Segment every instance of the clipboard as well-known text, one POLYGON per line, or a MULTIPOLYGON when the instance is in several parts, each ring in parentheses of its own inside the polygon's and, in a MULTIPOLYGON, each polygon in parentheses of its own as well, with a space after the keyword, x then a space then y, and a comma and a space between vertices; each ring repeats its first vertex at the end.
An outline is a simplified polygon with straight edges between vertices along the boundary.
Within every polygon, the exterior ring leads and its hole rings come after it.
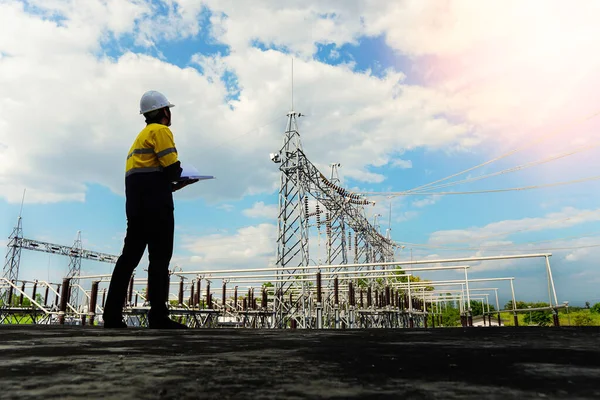
POLYGON ((182 172, 180 177, 178 181, 199 180, 206 180, 215 179, 215 176, 205 175, 201 175, 198 171, 193 165, 181 163, 182 172))

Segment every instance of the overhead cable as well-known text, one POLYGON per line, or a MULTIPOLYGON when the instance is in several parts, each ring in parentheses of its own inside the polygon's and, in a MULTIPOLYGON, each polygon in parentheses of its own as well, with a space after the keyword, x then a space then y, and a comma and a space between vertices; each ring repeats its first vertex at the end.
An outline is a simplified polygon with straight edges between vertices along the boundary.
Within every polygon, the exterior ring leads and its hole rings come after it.
POLYGON ((499 160, 507 157, 522 150, 548 139, 562 132, 566 129, 575 126, 600 115, 600 111, 596 111, 596 112, 578 120, 573 121, 562 128, 559 128, 542 135, 536 139, 527 142, 523 145, 501 155, 478 165, 469 168, 454 174, 427 184, 408 190, 407 192, 411 192, 430 187, 431 186, 444 181, 471 171, 499 160))
POLYGON ((475 191, 453 192, 406 192, 408 191, 400 192, 364 192, 360 194, 373 196, 375 195, 393 197, 404 196, 410 196, 441 195, 453 195, 476 194, 493 193, 515 191, 521 191, 565 185, 591 181, 600 179, 600 176, 591 176, 593 177, 584 178, 576 180, 566 181, 547 184, 535 185, 520 187, 475 191))
MULTIPOLYGON (((542 164, 562 158, 587 150, 600 146, 600 142, 597 142, 591 145, 585 145, 568 152, 563 153, 535 161, 530 162, 500 171, 476 177, 466 179, 428 187, 427 190, 431 190, 436 189, 453 186, 459 184, 472 182, 508 173, 522 170, 531 167, 542 164)), ((409 190, 408 192, 413 192, 413 190, 409 190)))

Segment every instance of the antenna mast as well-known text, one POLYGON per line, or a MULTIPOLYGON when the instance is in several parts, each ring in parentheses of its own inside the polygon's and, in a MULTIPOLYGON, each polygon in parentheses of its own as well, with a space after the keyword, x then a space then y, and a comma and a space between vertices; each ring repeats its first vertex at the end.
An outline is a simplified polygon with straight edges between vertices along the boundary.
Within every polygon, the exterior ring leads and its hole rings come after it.
POLYGON ((25 187, 23 194, 20 210, 19 217, 20 219, 22 215, 22 213, 24 201, 26 190, 26 189, 25 187))

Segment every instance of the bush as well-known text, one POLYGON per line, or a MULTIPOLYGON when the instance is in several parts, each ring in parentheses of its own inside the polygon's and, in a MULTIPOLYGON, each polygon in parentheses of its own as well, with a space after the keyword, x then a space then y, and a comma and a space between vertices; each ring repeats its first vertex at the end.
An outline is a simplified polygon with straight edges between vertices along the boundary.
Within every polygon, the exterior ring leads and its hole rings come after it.
POLYGON ((600 315, 600 303, 597 303, 592 306, 590 311, 594 313, 599 313, 600 315))
POLYGON ((573 318, 573 322, 575 326, 589 326, 593 325, 593 320, 589 314, 585 314, 581 313, 579 314, 575 314, 573 318))
POLYGON ((529 312, 525 314, 524 321, 525 324, 535 324, 539 326, 549 326, 552 322, 552 315, 550 311, 536 310, 538 311, 533 311, 529 313, 529 312), (531 314, 531 320, 529 319, 531 314))

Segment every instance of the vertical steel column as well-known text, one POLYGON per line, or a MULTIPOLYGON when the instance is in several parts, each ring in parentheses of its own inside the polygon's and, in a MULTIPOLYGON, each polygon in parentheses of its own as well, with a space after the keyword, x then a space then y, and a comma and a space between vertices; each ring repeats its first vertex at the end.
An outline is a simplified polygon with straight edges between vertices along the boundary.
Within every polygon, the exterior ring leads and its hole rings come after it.
POLYGON ((267 292, 266 288, 263 288, 262 292, 261 307, 264 310, 268 309, 267 308, 268 301, 267 292))
POLYGON ((234 309, 237 313, 238 307, 238 286, 236 285, 234 289, 234 309))
POLYGON ((348 306, 349 318, 349 328, 353 330, 355 323, 355 296, 353 284, 351 281, 348 284, 349 308, 348 306))
POLYGON ((89 315, 89 323, 92 327, 94 324, 94 320, 96 313, 96 309, 98 293, 99 281, 94 281, 91 286, 90 301, 90 306, 88 311, 89 315))
POLYGON ((59 324, 64 325, 67 306, 70 290, 70 278, 64 278, 63 280, 62 287, 58 317, 59 317, 59 324))
POLYGON ((387 286, 385 288, 385 306, 389 306, 391 301, 390 302, 391 297, 390 288, 391 287, 387 286))
MULTIPOLYGON (((12 307, 12 302, 13 290, 14 290, 12 285, 9 285, 9 287, 7 299, 7 304, 9 308, 12 307)), ((10 282, 13 284, 16 282, 13 280, 10 282)))
POLYGON ((468 279, 467 267, 465 266, 464 270, 465 276, 465 280, 467 299, 467 323, 469 327, 473 327, 473 321, 471 304, 470 297, 470 293, 468 279))
POLYGON ((514 326, 517 327, 519 326, 518 318, 516 310, 516 301, 515 296, 514 287, 512 279, 509 281, 510 283, 512 295, 513 315, 514 322, 514 326))
POLYGON ((183 306, 184 298, 184 280, 182 276, 180 279, 179 285, 178 296, 178 305, 179 307, 183 306))
POLYGON ((499 328, 502 324, 501 323, 501 315, 499 311, 500 311, 498 296, 498 292, 497 289, 494 289, 495 293, 496 302, 496 306, 498 313, 497 311, 498 326, 499 328))
POLYGON ((193 280, 192 280, 190 288, 190 297, 189 302, 188 304, 190 308, 194 308, 195 292, 195 284, 193 280))
MULTIPOLYGON (((38 281, 36 280, 35 279, 32 291, 32 295, 31 298, 35 301, 36 301, 36 297, 37 287, 38 281)), ((33 304, 32 305, 33 307, 33 304)))
POLYGON ((335 329, 339 329, 340 327, 340 320, 339 299, 339 294, 338 279, 337 274, 334 279, 334 311, 335 325, 335 329))
POLYGON ((317 329, 323 329, 323 321, 322 294, 322 280, 321 273, 322 272, 318 271, 316 277, 317 293, 317 297, 316 314, 317 322, 316 320, 317 329))
POLYGON ((411 276, 409 276, 407 280, 408 285, 408 302, 409 322, 409 327, 412 328, 414 327, 413 311, 412 298, 411 288, 410 281, 411 276))
POLYGON ((201 284, 202 278, 198 278, 197 282, 196 299, 195 303, 198 307, 200 310, 201 292, 201 284))
POLYGON ((212 305, 210 301, 211 301, 210 297, 210 281, 207 280, 206 297, 206 308, 208 309, 212 309, 212 305))
POLYGON ((49 285, 47 285, 45 290, 44 301, 44 306, 47 306, 48 297, 49 293, 49 285))
MULTIPOLYGON (((558 303, 556 291, 554 283, 551 269, 548 256, 545 256, 545 258, 547 270, 549 281, 551 285, 554 299, 555 303, 555 306, 558 306, 558 303)), ((550 304, 552 306, 551 301, 550 304)))
POLYGON ((364 308, 364 301, 363 294, 363 290, 364 289, 360 288, 360 308, 364 308))
POLYGON ((56 293, 55 300, 53 305, 57 306, 57 307, 59 306, 61 286, 62 285, 58 284, 56 289, 56 293))
POLYGON ((21 292, 19 298, 19 306, 21 307, 23 306, 23 302, 25 289, 26 282, 24 280, 21 287, 21 292))

